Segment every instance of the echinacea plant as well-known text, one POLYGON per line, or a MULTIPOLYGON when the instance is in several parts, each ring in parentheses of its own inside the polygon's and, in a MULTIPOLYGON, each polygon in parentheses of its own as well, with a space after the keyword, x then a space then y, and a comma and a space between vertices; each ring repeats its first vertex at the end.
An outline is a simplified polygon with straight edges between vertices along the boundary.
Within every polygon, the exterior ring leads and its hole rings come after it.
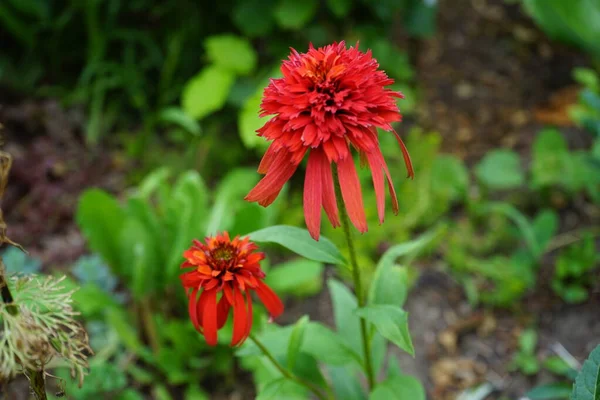
MULTIPOLYGON (((399 288, 397 268, 393 266, 393 260, 407 250, 418 246, 412 244, 392 251, 381 260, 376 274, 379 280, 369 292, 368 301, 363 286, 350 227, 351 222, 362 234, 368 230, 361 188, 353 156, 353 148, 359 154, 361 165, 370 167, 376 197, 379 222, 383 224, 385 211, 385 181, 391 195, 394 214, 398 214, 398 203, 391 176, 380 147, 377 128, 393 132, 399 143, 409 177, 415 176, 408 151, 391 124, 402 120, 396 101, 404 95, 388 88, 393 82, 380 68, 370 51, 363 52, 342 42, 319 48, 310 47, 307 53, 293 52, 280 68, 284 77, 272 80, 264 92, 260 116, 272 116, 257 133, 271 142, 257 171, 265 176, 244 198, 266 207, 272 204, 307 155, 303 203, 307 232, 305 238, 298 228, 287 227, 287 231, 274 227, 273 232, 287 232, 295 238, 274 237, 271 241, 279 243, 310 259, 310 246, 326 252, 334 245, 320 236, 321 214, 322 207, 334 228, 342 226, 347 243, 356 299, 348 292, 346 304, 353 308, 340 311, 348 318, 356 318, 356 327, 360 332, 360 350, 351 349, 345 366, 354 372, 357 363, 365 374, 368 390, 374 398, 390 398, 389 393, 406 390, 391 375, 383 383, 378 383, 377 376, 380 366, 374 364, 374 343, 382 344, 382 336, 412 353, 405 312, 400 308, 404 299, 405 287, 399 288)), ((306 320, 300 320, 289 338, 290 348, 287 353, 287 368, 281 364, 282 355, 274 356, 271 351, 272 344, 258 340, 252 333, 252 290, 256 293, 273 318, 283 313, 283 305, 276 294, 262 281, 265 276, 259 264, 264 256, 250 240, 263 239, 268 228, 243 239, 237 237, 231 241, 228 233, 206 238, 206 243, 195 241, 193 246, 184 253, 185 261, 181 268, 191 268, 180 277, 189 297, 189 315, 196 329, 203 333, 208 344, 216 345, 218 331, 226 322, 229 311, 233 307, 233 331, 232 346, 240 346, 248 336, 282 377, 302 386, 320 399, 343 398, 351 395, 337 393, 338 386, 335 375, 328 378, 337 390, 332 390, 324 377, 320 382, 304 379, 292 370, 303 339, 306 320)), ((324 352, 345 352, 349 344, 340 338, 329 342, 332 348, 325 348, 316 356, 325 356, 324 352)), ((283 381, 277 380, 261 389, 275 397, 283 381)), ((406 399, 416 400, 422 398, 423 389, 419 386, 406 399)), ((352 377, 346 384, 355 387, 359 381, 352 377)), ((342 357, 333 356, 331 361, 338 363, 342 357)), ((315 355, 315 349, 308 346, 307 351, 315 355)), ((315 332, 326 335, 325 327, 315 332)), ((361 394, 351 398, 366 398, 361 394)))

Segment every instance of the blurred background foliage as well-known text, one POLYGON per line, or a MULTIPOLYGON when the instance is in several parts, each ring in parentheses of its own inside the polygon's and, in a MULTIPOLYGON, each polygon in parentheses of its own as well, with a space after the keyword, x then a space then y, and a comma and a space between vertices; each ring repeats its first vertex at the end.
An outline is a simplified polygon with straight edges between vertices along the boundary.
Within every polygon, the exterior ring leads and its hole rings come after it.
MULTIPOLYGON (((573 80, 581 86, 568 115, 589 136, 585 147, 572 149, 562 128, 550 126, 535 132, 531 149, 520 153, 507 148, 490 149, 480 160, 469 165, 456 155, 442 152, 441 134, 418 127, 412 118, 420 100, 420 83, 416 77, 412 47, 435 34, 438 8, 437 0, 228 0, 217 2, 182 0, 6 0, 0 3, 0 85, 5 99, 57 98, 63 107, 84 109, 85 123, 81 135, 89 152, 116 148, 134 167, 127 171, 128 188, 122 193, 111 193, 95 188, 82 192, 74 217, 91 251, 68 268, 70 286, 81 286, 75 296, 96 352, 91 362, 91 373, 82 389, 76 388, 58 364, 58 376, 65 378, 67 396, 74 399, 100 398, 109 394, 117 400, 139 399, 150 392, 155 399, 207 399, 231 391, 241 380, 251 380, 242 370, 254 370, 256 386, 263 387, 275 378, 253 357, 237 362, 228 344, 231 320, 216 349, 209 349, 187 320, 185 300, 177 279, 181 253, 191 239, 223 229, 239 235, 277 224, 303 226, 301 180, 297 176, 269 209, 242 201, 243 195, 260 179, 254 168, 267 144, 254 133, 265 122, 258 117, 262 91, 292 47, 305 52, 309 42, 319 46, 342 39, 370 50, 407 98, 398 102, 410 129, 402 129, 418 176, 414 181, 403 181, 406 172, 394 138, 382 133, 380 141, 396 182, 401 216, 387 215, 386 223, 377 227, 375 201, 368 170, 360 170, 370 231, 356 242, 366 276, 372 278, 378 257, 387 249, 426 230, 438 231, 438 238, 405 263, 401 278, 409 287, 419 278, 419 264, 442 259, 442 269, 460 283, 472 306, 519 308, 521 300, 535 289, 543 265, 550 263, 550 290, 568 304, 587 300, 598 276, 597 221, 589 220, 572 230, 564 230, 565 210, 593 209, 597 218, 600 204, 600 40, 600 2, 593 0, 515 0, 549 38, 575 47, 588 55, 588 66, 572 70, 573 80)), ((266 266, 270 285, 290 302, 317 295, 324 289, 324 263, 293 259, 278 246, 269 246, 266 266)), ((43 262, 10 249, 3 253, 5 265, 14 273, 40 273, 43 262)), ((310 370, 316 361, 309 356, 299 359, 299 369, 310 370)), ((289 388, 288 398, 307 398, 297 387, 289 388)), ((342 239, 325 223, 324 234, 334 241, 342 239)), ((256 313, 256 330, 265 326, 266 314, 256 313)), ((521 346, 526 359, 530 360, 531 346, 521 346)), ((341 278, 349 273, 338 269, 341 278)))

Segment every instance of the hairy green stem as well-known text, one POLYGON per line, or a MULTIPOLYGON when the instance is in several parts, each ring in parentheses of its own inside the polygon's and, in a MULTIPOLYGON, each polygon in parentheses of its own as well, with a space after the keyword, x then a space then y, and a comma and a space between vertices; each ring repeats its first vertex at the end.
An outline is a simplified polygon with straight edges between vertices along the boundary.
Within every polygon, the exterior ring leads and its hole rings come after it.
POLYGON ((294 374, 282 366, 274 357, 270 352, 254 335, 250 334, 249 337, 254 343, 269 360, 276 368, 285 378, 295 382, 305 387, 317 396, 320 400, 327 400, 327 396, 324 395, 318 387, 310 382, 303 379, 294 374))
MULTIPOLYGON (((332 168, 333 173, 336 196, 337 203, 341 219, 341 225, 343 229, 348 248, 352 272, 352 276, 359 308, 365 307, 365 300, 360 273, 357 260, 355 247, 350 229, 350 223, 347 211, 344 204, 338 175, 336 168, 332 168)), ((375 379, 371 359, 370 343, 367 332, 367 324, 365 318, 360 318, 360 329, 363 347, 364 357, 364 365, 370 392, 375 385, 375 379)))

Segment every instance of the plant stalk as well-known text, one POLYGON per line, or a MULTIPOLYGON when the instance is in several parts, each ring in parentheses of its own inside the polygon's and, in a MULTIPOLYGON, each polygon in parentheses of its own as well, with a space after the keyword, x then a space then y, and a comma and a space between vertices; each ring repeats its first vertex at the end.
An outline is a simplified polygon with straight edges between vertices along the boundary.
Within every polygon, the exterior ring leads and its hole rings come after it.
POLYGON ((45 381, 44 372, 43 368, 40 370, 29 370, 30 378, 30 383, 31 389, 36 399, 37 400, 48 400, 45 385, 45 381))
POLYGON ((151 303, 150 302, 150 298, 146 297, 140 301, 140 307, 142 323, 145 332, 150 346, 154 354, 158 353, 160 349, 160 345, 159 338, 154 321, 153 316, 151 303))
MULTIPOLYGON (((365 307, 365 301, 361 278, 356 255, 348 214, 344 204, 338 175, 336 168, 332 168, 337 203, 340 215, 341 225, 346 239, 350 260, 352 272, 352 277, 354 285, 359 308, 365 307)), ((371 359, 370 342, 367 333, 367 324, 365 318, 360 318, 360 329, 363 346, 364 358, 364 365, 368 383, 369 391, 373 389, 375 385, 375 379, 371 359)))
POLYGON ((276 368, 285 378, 295 382, 305 387, 317 396, 320 400, 327 400, 327 396, 322 393, 320 389, 315 385, 310 382, 303 379, 294 374, 281 365, 274 357, 270 352, 254 335, 250 334, 249 337, 253 342, 262 352, 276 368))

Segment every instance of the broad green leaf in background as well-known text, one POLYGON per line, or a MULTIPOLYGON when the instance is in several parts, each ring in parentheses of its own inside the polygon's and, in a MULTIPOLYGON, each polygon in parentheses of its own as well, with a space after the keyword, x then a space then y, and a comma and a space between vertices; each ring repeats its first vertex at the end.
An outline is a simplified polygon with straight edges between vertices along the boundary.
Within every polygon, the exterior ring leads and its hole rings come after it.
POLYGON ((537 386, 525 394, 526 397, 531 400, 568 400, 573 389, 571 384, 565 383, 551 383, 537 386))
POLYGON ((358 307, 357 298, 346 285, 339 281, 334 279, 328 279, 327 283, 331 299, 336 329, 339 335, 343 337, 347 345, 354 349, 359 349, 358 351, 362 356, 362 340, 360 332, 360 320, 355 313, 358 307))
POLYGON ((245 204, 243 198, 258 180, 259 176, 253 169, 238 168, 228 173, 222 180, 215 192, 214 203, 210 214, 207 219, 205 230, 207 235, 213 235, 221 231, 229 229, 233 221, 240 204, 245 204))
POLYGON ((201 119, 210 114, 222 108, 226 101, 232 86, 235 80, 235 76, 232 72, 214 65, 206 67, 199 73, 188 81, 183 89, 182 98, 182 108, 191 118, 201 119))
POLYGON ((239 75, 246 75, 250 73, 256 68, 257 60, 257 56, 256 52, 249 41, 245 38, 229 34, 208 37, 204 42, 209 60, 213 62, 216 66, 221 67, 239 75))
POLYGON ((537 135, 532 148, 531 179, 534 188, 538 188, 556 185, 560 185, 570 189, 574 180, 575 167, 573 158, 569 152, 566 140, 558 130, 554 129, 544 129, 537 135))
POLYGON ((273 290, 279 294, 311 295, 317 293, 321 290, 323 282, 323 272, 324 268, 321 263, 304 259, 297 259, 275 266, 268 272, 265 281, 273 290))
POLYGON ((31 255, 27 254, 18 248, 11 246, 6 249, 1 255, 8 274, 17 274, 15 273, 27 274, 38 273, 41 269, 42 265, 41 261, 36 258, 31 257, 31 255))
POLYGON ((307 325, 309 321, 309 317, 305 315, 298 320, 294 326, 290 338, 287 354, 287 368, 293 370, 304 339, 305 334, 307 325))
POLYGON ((369 397, 369 400, 426 400, 425 390, 420 382, 415 378, 407 375, 391 376, 377 385, 369 397))
POLYGON ((274 26, 274 21, 272 9, 274 5, 274 1, 270 0, 248 0, 244 1, 238 2, 232 12, 232 18, 234 23, 246 36, 253 37, 264 36, 270 33, 274 26))
POLYGON ((414 356, 414 349, 408 327, 408 314, 399 307, 390 305, 370 305, 356 310, 356 315, 364 318, 368 321, 374 324, 377 330, 381 335, 395 344, 401 349, 414 356))
POLYGON ((600 400, 600 345, 593 350, 588 358, 584 363, 582 368, 576 379, 571 398, 571 400, 600 400))
POLYGON ((360 366, 362 358, 352 347, 348 345, 346 340, 338 333, 334 332, 320 323, 314 322, 309 322, 305 333, 302 347, 302 351, 313 356, 316 359, 328 365, 343 366, 354 363, 360 366))
POLYGON ((197 121, 190 117, 191 116, 178 107, 170 107, 162 110, 158 113, 158 122, 165 124, 171 124, 176 125, 182 128, 189 133, 198 137, 201 133, 201 129, 197 121))
POLYGON ((488 152, 475 168, 475 174, 481 183, 493 190, 506 190, 520 187, 524 182, 524 174, 518 154, 510 150, 502 149, 499 149, 488 152))
POLYGON ((148 199, 156 192, 161 192, 167 186, 167 180, 171 177, 171 172, 169 168, 165 167, 159 167, 146 175, 136 188, 136 195, 144 199, 148 199))
POLYGON ((257 395, 256 400, 277 400, 281 399, 298 400, 303 400, 307 398, 305 393, 306 389, 298 384, 285 378, 279 378, 268 383, 257 395))
POLYGON ((247 99, 238 114, 238 127, 241 140, 247 148, 253 148, 266 149, 270 144, 263 138, 258 136, 256 131, 264 125, 271 117, 259 117, 260 106, 262 99, 262 88, 247 99))
POLYGON ((326 0, 327 6, 335 16, 340 17, 344 17, 348 14, 352 7, 353 0, 326 0))
POLYGON ((120 271, 121 266, 120 261, 121 253, 119 239, 124 224, 127 218, 127 216, 114 197, 103 191, 98 189, 89 189, 82 194, 79 200, 76 216, 76 220, 91 249, 99 254, 108 264, 116 275, 120 275, 124 271, 120 271))
POLYGON ((558 216, 555 211, 547 209, 541 211, 537 214, 532 222, 532 226, 540 252, 544 252, 554 236, 557 233, 559 221, 558 216))
POLYGON ((259 242, 277 243, 302 256, 311 260, 327 263, 341 265, 345 264, 345 260, 340 252, 334 244, 325 237, 321 237, 319 241, 315 241, 306 230, 292 226, 278 225, 256 231, 249 234, 252 241, 259 242))
POLYGON ((302 1, 290 0, 280 0, 278 4, 273 11, 273 14, 277 23, 283 28, 288 29, 300 29, 312 19, 316 12, 319 4, 318 0, 306 0, 302 1))
POLYGON ((153 291, 157 285, 164 285, 163 281, 158 279, 164 265, 161 264, 161 260, 157 254, 157 248, 158 244, 152 235, 141 222, 135 219, 128 219, 125 224, 121 232, 119 239, 121 246, 120 252, 121 256, 121 264, 125 274, 131 279, 131 283, 130 288, 134 297, 139 300, 153 291))
POLYGON ((357 378, 357 373, 352 371, 353 370, 346 366, 335 367, 337 366, 328 366, 327 371, 328 369, 336 399, 355 400, 366 400, 366 395, 357 378))
POLYGON ((432 179, 431 182, 431 191, 437 199, 442 199, 446 202, 454 202, 465 198, 469 187, 469 176, 468 171, 463 162, 463 161, 454 156, 441 154, 434 159, 431 168, 432 179))
POLYGON ((149 350, 142 344, 135 329, 131 324, 131 318, 122 310, 115 308, 107 309, 106 318, 107 323, 115 330, 124 346, 133 353, 147 360, 151 357, 149 350))

